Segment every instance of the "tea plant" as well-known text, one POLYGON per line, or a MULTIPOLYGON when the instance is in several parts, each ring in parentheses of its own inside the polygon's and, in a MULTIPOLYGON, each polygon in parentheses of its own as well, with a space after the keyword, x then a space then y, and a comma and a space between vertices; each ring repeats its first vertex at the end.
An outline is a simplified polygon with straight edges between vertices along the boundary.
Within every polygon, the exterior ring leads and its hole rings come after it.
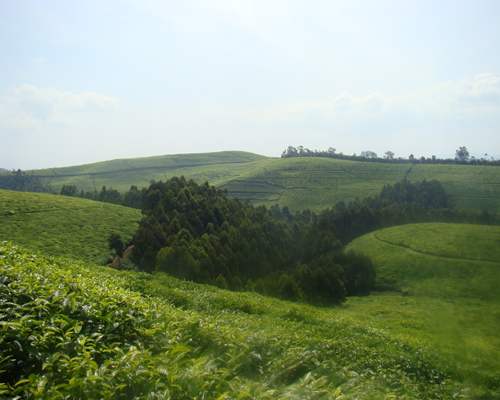
POLYGON ((3 398, 160 399, 285 399, 306 398, 310 399, 463 398, 498 395, 498 382, 491 379, 485 383, 470 383, 457 373, 457 365, 442 356, 438 346, 424 334, 420 334, 414 329, 389 331, 373 318, 349 313, 350 301, 346 309, 324 309, 270 299, 253 293, 237 293, 177 280, 163 274, 150 275, 128 271, 116 271, 108 268, 40 256, 5 243, 0 246, 0 382, 0 394, 3 398))
POLYGON ((109 249, 107 239, 112 231, 118 231, 126 242, 130 240, 142 213, 138 210, 114 205, 76 198, 46 194, 19 192, 0 190, 0 240, 12 241, 47 255, 71 257, 75 259, 103 264, 114 255, 109 249))

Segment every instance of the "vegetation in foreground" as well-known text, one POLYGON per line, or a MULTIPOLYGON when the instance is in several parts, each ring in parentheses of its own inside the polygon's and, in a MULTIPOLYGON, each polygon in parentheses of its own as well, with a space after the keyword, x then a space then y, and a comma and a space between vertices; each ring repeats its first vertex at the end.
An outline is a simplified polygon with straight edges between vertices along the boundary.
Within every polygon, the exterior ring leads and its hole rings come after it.
POLYGON ((117 231, 125 241, 131 241, 132 235, 137 228, 141 215, 139 210, 82 199, 47 194, 20 192, 0 190, 0 240, 13 241, 35 251, 48 255, 69 257, 79 260, 102 264, 115 255, 108 247, 108 237, 112 231, 117 231))
MULTIPOLYGON (((1 375, 0 396, 49 399, 63 398, 232 399, 256 398, 261 399, 334 399, 495 398, 499 396, 498 371, 476 370, 472 376, 465 373, 474 367, 464 364, 458 350, 451 355, 442 351, 440 343, 426 333, 423 318, 400 318, 400 325, 379 320, 355 301, 345 309, 320 309, 266 298, 256 294, 229 292, 212 287, 183 282, 163 274, 154 275, 116 270, 31 254, 5 243, 0 246, 1 295, 0 329, 1 375)), ((415 317, 421 310, 413 298, 398 298, 406 301, 394 304, 390 311, 394 317, 396 309, 405 309, 400 317, 415 317)), ((392 304, 384 300, 381 304, 388 310, 392 304)))

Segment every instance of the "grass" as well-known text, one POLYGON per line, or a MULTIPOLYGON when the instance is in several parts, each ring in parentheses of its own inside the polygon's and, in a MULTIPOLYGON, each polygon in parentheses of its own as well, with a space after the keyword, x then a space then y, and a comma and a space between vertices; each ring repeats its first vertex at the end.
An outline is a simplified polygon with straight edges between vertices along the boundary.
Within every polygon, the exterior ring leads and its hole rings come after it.
POLYGON ((500 369, 500 339, 497 334, 500 320, 500 227, 436 223, 422 223, 388 228, 368 234, 353 241, 347 248, 363 252, 371 258, 377 270, 377 281, 380 288, 392 287, 400 292, 393 292, 391 297, 386 291, 380 295, 349 299, 348 309, 356 318, 376 320, 376 326, 382 326, 392 332, 417 331, 436 344, 443 359, 455 364, 455 372, 464 379, 497 382, 500 369))
POLYGON ((348 249, 365 252, 375 264, 378 273, 377 282, 380 287, 393 287, 410 291, 415 293, 446 298, 467 297, 500 301, 500 233, 500 227, 457 224, 432 223, 406 225, 384 229, 365 235, 349 244, 348 249))
POLYGON ((129 241, 137 227, 141 214, 139 210, 76 198, 46 194, 19 192, 0 190, 0 241, 13 241, 43 254, 69 257, 80 260, 103 264, 112 257, 112 253, 109 249, 107 239, 113 230, 121 234, 124 241, 129 241))
POLYGON ((435 179, 441 182, 459 209, 500 212, 500 168, 483 166, 386 164, 319 158, 298 158, 276 159, 245 152, 233 152, 171 155, 143 158, 115 160, 73 167, 38 170, 34 173, 43 177, 43 183, 50 183, 55 191, 59 192, 63 184, 74 185, 86 191, 101 190, 102 186, 112 187, 124 193, 132 185, 147 187, 151 180, 166 180, 174 176, 184 175, 188 179, 192 178, 199 183, 206 181, 219 188, 226 187, 230 195, 244 200, 248 198, 254 204, 287 206, 293 212, 308 208, 317 212, 340 201, 349 202, 357 197, 361 199, 369 195, 378 193, 385 184, 392 184, 405 178, 415 182, 435 179))
POLYGON ((0 392, 6 397, 40 398, 47 399, 68 397, 77 398, 276 399, 406 399, 495 398, 499 396, 498 361, 493 359, 491 369, 484 369, 479 362, 469 365, 451 345, 441 343, 433 333, 425 331, 430 323, 429 310, 421 311, 428 305, 418 298, 389 296, 350 299, 345 308, 322 309, 270 299, 253 293, 235 293, 177 280, 164 274, 150 275, 128 271, 118 271, 77 262, 36 256, 4 243, 0 248, 0 272, 4 278, 0 287, 4 301, 0 306, 0 349, 3 355, 1 369, 4 377, 0 392), (30 369, 24 376, 15 366, 30 369), (5 374, 16 378, 9 382, 5 374))

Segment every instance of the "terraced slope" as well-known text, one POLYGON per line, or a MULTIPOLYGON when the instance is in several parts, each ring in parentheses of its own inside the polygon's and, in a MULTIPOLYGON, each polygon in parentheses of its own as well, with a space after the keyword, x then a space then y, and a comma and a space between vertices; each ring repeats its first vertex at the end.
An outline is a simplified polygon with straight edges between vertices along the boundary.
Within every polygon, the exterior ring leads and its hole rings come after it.
POLYGON ((456 296, 500 301, 500 227, 475 225, 435 223, 422 223, 405 225, 384 229, 362 236, 349 244, 348 249, 363 252, 371 258, 377 270, 377 282, 379 286, 390 286, 409 290, 411 292, 447 298, 452 298, 456 296))
POLYGON ((34 171, 43 178, 44 183, 50 183, 55 191, 59 192, 63 184, 76 185, 79 190, 101 190, 102 186, 112 187, 124 193, 132 185, 147 187, 152 179, 164 181, 174 176, 184 175, 188 179, 192 178, 199 183, 206 181, 219 188, 227 188, 229 194, 244 200, 248 198, 254 204, 287 206, 293 212, 308 208, 317 212, 340 201, 349 202, 357 197, 362 198, 379 192, 383 186, 406 178, 411 181, 431 180, 436 179, 442 183, 458 208, 479 211, 485 210, 500 212, 500 168, 483 166, 386 164, 318 158, 298 158, 276 159, 245 152, 222 152, 216 153, 173 155, 145 158, 117 160, 73 167, 34 171))
POLYGON ((421 181, 423 178, 429 180, 434 179, 440 181, 444 186, 447 192, 452 198, 457 208, 461 209, 478 210, 484 210, 500 212, 500 168, 496 167, 455 165, 422 165, 418 164, 413 167, 408 175, 408 179, 412 181, 421 181))
POLYGON ((102 264, 113 255, 109 249, 107 239, 113 230, 119 232, 125 241, 129 240, 136 229, 142 214, 139 210, 76 198, 47 194, 19 192, 0 190, 0 241, 12 241, 34 251, 39 251, 44 254, 56 256, 63 256, 80 260, 102 264))
POLYGON ((281 206, 287 206, 293 211, 309 208, 316 211, 320 211, 326 207, 330 207, 339 201, 349 202, 357 197, 361 199, 370 195, 378 193, 385 184, 391 184, 404 178, 411 166, 405 165, 394 165, 374 163, 365 163, 319 158, 286 158, 288 159, 270 160, 257 164, 256 168, 233 179, 224 186, 228 188, 228 193, 242 199, 249 197, 251 201, 260 204, 271 205, 277 203, 281 206))
POLYGON ((37 170, 35 174, 41 176, 44 184, 49 183, 56 192, 60 192, 63 185, 76 185, 78 189, 86 191, 101 190, 102 186, 111 187, 122 192, 129 190, 131 185, 135 185, 139 187, 148 187, 151 180, 166 180, 174 176, 184 175, 188 178, 192 178, 199 182, 209 181, 214 185, 220 185, 232 177, 237 176, 244 171, 251 169, 254 162, 268 159, 267 157, 251 153, 236 151, 224 151, 215 153, 185 154, 114 160, 78 166, 37 170))

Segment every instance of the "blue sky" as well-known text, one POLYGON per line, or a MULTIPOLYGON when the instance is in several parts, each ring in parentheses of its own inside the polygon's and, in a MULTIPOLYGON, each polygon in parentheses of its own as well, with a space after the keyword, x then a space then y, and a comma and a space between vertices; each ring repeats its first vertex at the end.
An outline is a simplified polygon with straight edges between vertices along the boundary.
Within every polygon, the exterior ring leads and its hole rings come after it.
POLYGON ((500 1, 275 1, 271 0, 205 1, 58 1, 0 0, 0 167, 28 169, 67 166, 119 158, 229 150, 243 150, 276 157, 289 145, 321 150, 333 147, 349 155, 371 149, 380 155, 389 150, 402 157, 410 155, 452 157, 457 147, 465 145, 475 156, 500 156, 500 1))

